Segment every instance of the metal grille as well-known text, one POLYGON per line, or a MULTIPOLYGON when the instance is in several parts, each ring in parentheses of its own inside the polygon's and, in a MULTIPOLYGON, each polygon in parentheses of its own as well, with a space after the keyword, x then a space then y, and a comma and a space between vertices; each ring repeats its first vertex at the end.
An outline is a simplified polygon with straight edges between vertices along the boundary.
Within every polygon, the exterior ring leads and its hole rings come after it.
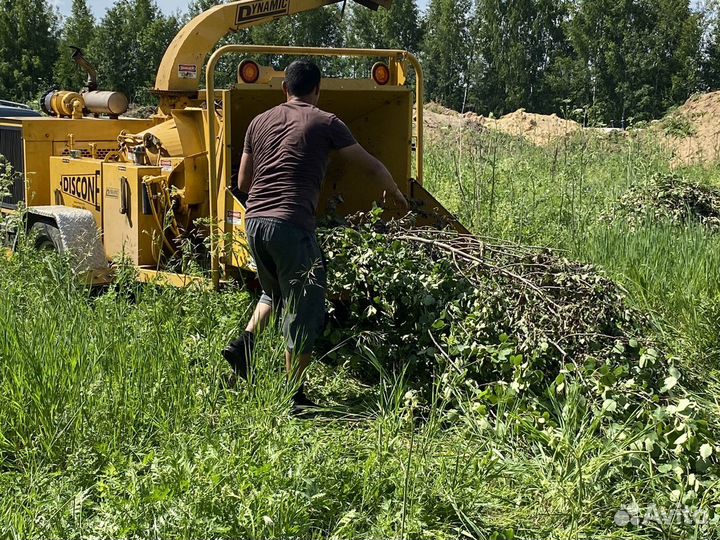
MULTIPOLYGON (((104 148, 98 147, 96 149, 96 159, 104 159, 109 152, 117 150, 117 147, 108 147, 104 148)), ((91 158, 91 150, 88 148, 77 148, 81 156, 85 158, 91 158)), ((65 148, 60 155, 67 156, 72 155, 69 149, 65 148)))
POLYGON ((0 201, 0 205, 7 207, 13 207, 20 201, 24 201, 25 197, 24 180, 24 166, 23 149, 22 132, 20 127, 12 127, 2 126, 0 129, 0 152, 9 162, 16 173, 12 187, 10 197, 0 201))

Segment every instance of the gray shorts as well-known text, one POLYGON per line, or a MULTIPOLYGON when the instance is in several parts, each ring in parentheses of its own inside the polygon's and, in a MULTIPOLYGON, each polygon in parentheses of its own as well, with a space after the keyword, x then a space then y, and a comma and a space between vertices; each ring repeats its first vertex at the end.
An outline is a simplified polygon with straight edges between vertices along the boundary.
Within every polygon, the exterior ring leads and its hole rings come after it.
POLYGON ((282 327, 289 351, 302 354, 311 352, 314 343, 324 330, 325 316, 326 272, 323 256, 314 233, 279 219, 258 217, 247 219, 246 228, 250 248, 257 267, 258 276, 263 292, 260 302, 271 305, 277 313, 282 313, 282 327))

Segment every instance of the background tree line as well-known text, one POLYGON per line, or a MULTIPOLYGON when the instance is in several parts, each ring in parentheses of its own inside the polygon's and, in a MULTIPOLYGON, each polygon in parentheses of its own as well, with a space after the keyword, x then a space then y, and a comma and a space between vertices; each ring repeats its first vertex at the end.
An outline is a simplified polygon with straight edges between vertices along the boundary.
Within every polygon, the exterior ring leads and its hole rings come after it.
MULTIPOLYGON (((243 31, 225 39, 230 42, 328 46, 354 46, 408 49, 422 58, 426 77, 426 98, 458 110, 498 116, 522 107, 534 112, 582 115, 587 122, 623 126, 633 121, 656 118, 695 92, 720 89, 720 29, 717 23, 719 7, 711 2, 700 7, 690 0, 430 0, 426 14, 421 14, 415 0, 394 0, 391 10, 374 12, 353 4, 343 9, 337 5, 243 31)), ((101 87, 124 91, 135 103, 150 103, 155 73, 167 45, 189 18, 219 2, 212 0, 194 0, 183 14, 164 15, 153 0, 117 0, 100 20, 95 20, 86 0, 73 0, 71 14, 63 20, 46 0, 0 0, 0 98, 30 101, 52 86, 79 90, 85 77, 71 61, 69 45, 80 46, 98 69, 101 87)), ((368 68, 366 64, 344 60, 325 61, 324 68, 336 76, 368 68)), ((233 80, 235 59, 220 66, 220 81, 233 80)), ((268 62, 278 65, 278 59, 266 58, 268 62)))

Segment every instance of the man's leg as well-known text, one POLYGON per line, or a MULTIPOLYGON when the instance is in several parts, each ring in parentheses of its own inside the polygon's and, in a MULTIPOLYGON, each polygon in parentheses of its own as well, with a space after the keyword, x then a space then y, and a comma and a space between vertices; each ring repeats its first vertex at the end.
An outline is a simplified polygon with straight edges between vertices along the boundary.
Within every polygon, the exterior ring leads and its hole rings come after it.
POLYGON ((313 347, 316 340, 322 333, 325 320, 325 304, 326 274, 319 248, 315 239, 311 236, 311 241, 306 244, 302 263, 296 267, 294 273, 281 273, 279 282, 282 288, 285 302, 283 317, 283 330, 287 345, 285 360, 288 383, 298 389, 293 396, 293 409, 297 414, 308 408, 317 407, 305 395, 303 385, 304 374, 311 361, 313 347))
POLYGON ((247 379, 250 362, 254 349, 256 335, 266 327, 272 314, 273 310, 272 301, 269 296, 263 293, 255 308, 253 313, 248 322, 245 330, 240 336, 225 347, 222 352, 223 357, 228 361, 236 375, 243 379, 247 379))
POLYGON ((312 357, 311 353, 306 353, 295 355, 290 351, 286 349, 285 356, 285 364, 288 381, 294 385, 302 384, 303 375, 310 363, 312 357))
MULTIPOLYGON (((261 297, 257 304, 251 317, 247 324, 245 331, 256 335, 263 330, 268 325, 270 317, 273 311, 272 303, 268 303, 261 297)), ((266 297, 265 293, 263 293, 266 297)))
POLYGON ((263 292, 243 333, 239 338, 231 342, 221 353, 228 362, 237 376, 247 380, 250 363, 254 348, 255 336, 267 326, 274 307, 273 298, 277 299, 281 298, 281 290, 277 281, 275 263, 266 248, 266 244, 268 236, 268 224, 258 220, 247 220, 247 228, 248 244, 256 265, 260 283, 263 288, 263 292))

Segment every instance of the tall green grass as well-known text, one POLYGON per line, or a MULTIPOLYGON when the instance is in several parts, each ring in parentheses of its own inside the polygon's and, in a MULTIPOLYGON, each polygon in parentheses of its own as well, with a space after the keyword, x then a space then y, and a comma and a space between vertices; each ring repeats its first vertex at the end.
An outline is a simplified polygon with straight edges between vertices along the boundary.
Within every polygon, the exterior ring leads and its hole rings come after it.
MULTIPOLYGON (((450 410, 440 402, 420 404, 403 379, 384 379, 361 410, 302 421, 289 416, 289 397, 280 372, 282 343, 274 329, 260 341, 254 385, 227 391, 221 384, 226 368, 218 352, 253 306, 242 290, 213 294, 200 291, 136 286, 128 280, 97 296, 75 283, 63 262, 51 256, 22 252, 0 265, 0 428, 0 537, 14 538, 144 537, 222 538, 458 538, 575 538, 589 535, 621 538, 646 538, 645 533, 623 530, 613 523, 614 513, 633 496, 644 502, 670 505, 670 494, 662 489, 671 478, 655 477, 651 465, 636 457, 636 443, 644 433, 597 438, 596 413, 574 388, 548 412, 559 420, 554 429, 537 423, 537 415, 509 402, 492 412, 462 401, 459 410, 450 410)), ((312 393, 327 404, 336 398, 324 367, 315 365, 309 378, 312 393)))
MULTIPOLYGON (((720 274, 720 236, 694 224, 680 227, 658 222, 631 228, 621 223, 609 224, 601 218, 630 185, 647 183, 654 175, 670 172, 669 157, 647 136, 631 133, 623 137, 606 137, 585 133, 557 141, 548 146, 538 147, 518 138, 492 132, 480 134, 468 131, 454 133, 454 138, 428 147, 427 187, 475 233, 561 250, 569 257, 597 264, 629 290, 631 301, 642 309, 652 311, 661 333, 668 338, 667 345, 693 365, 699 362, 712 368, 720 367, 720 343, 717 329, 720 274)), ((720 168, 698 166, 677 171, 691 180, 719 186, 720 168)))
MULTIPOLYGON (((619 424, 600 430, 604 414, 574 384, 527 409, 527 401, 501 400, 494 409, 463 398, 421 402, 402 374, 384 377, 376 387, 366 388, 317 362, 310 368, 310 395, 336 409, 313 420, 293 419, 282 372, 282 340, 274 328, 260 338, 253 384, 227 390, 222 384, 228 370, 218 351, 240 329, 254 302, 241 288, 218 293, 136 285, 128 273, 107 291, 93 292, 76 283, 63 259, 22 249, 13 258, 0 258, 0 538, 141 538, 529 538, 709 538, 716 533, 714 524, 623 527, 613 521, 623 504, 673 506, 689 471, 658 467, 644 447, 653 430, 619 424), (364 396, 351 407, 349 395, 364 396)), ((668 168, 661 152, 637 139, 608 140, 585 137, 544 149, 493 133, 446 140, 427 149, 427 185, 477 233, 565 250, 566 256, 594 262, 625 285, 633 303, 653 316, 660 340, 705 382, 685 393, 712 418, 720 418, 717 400, 718 240, 701 228, 652 224, 633 230, 596 219, 627 186, 668 168)), ((697 505, 710 509, 720 504, 717 486, 706 486, 697 505)), ((687 173, 713 181, 715 171, 687 173)))

